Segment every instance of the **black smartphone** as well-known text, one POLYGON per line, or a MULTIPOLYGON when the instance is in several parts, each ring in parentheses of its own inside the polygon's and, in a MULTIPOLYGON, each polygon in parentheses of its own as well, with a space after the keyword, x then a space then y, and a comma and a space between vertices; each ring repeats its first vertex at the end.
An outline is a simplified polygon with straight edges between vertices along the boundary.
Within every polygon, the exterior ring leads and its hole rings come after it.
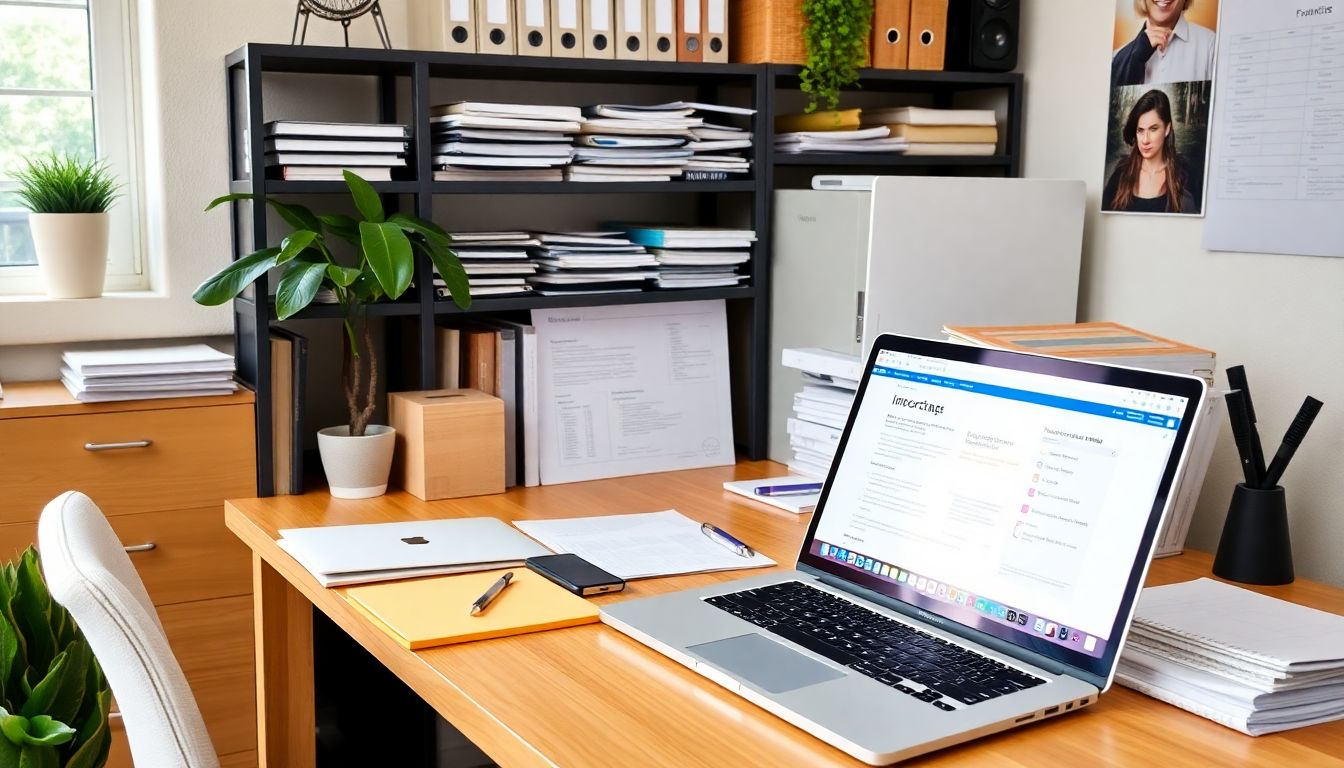
POLYGON ((588 596, 622 591, 625 587, 625 581, 603 570, 575 554, 557 554, 533 557, 525 559, 525 566, 579 596, 588 596))

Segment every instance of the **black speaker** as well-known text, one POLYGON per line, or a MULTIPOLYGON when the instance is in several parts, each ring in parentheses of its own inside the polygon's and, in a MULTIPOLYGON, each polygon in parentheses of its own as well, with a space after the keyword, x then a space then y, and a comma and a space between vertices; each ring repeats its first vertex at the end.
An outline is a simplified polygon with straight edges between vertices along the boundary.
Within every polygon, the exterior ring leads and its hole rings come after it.
POLYGON ((1020 0, 951 0, 949 7, 946 58, 946 69, 956 71, 976 71, 1007 72, 1017 67, 1020 29, 1020 0))

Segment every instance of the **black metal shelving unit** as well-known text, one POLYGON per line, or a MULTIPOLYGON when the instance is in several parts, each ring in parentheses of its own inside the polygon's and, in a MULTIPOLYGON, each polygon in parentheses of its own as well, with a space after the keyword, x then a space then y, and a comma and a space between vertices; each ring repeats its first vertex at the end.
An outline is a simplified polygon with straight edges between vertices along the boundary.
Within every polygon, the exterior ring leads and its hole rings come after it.
MULTIPOLYGON (((690 195, 700 224, 716 224, 725 201, 747 211, 758 238, 753 250, 749 284, 730 288, 549 297, 535 296, 479 298, 465 314, 484 314, 547 308, 724 299, 748 334, 733 348, 748 381, 735 383, 734 411, 745 415, 738 448, 751 459, 763 458, 767 450, 770 291, 771 201, 776 167, 902 168, 919 174, 985 169, 997 174, 1020 175, 1022 76, 866 70, 862 79, 866 89, 932 95, 935 106, 949 105, 958 91, 995 88, 1007 89, 1009 118, 1004 155, 984 158, 847 155, 796 157, 774 153, 772 125, 776 92, 797 88, 798 67, 771 65, 701 64, 566 59, 252 43, 226 56, 231 172, 230 191, 272 196, 345 194, 344 183, 265 179, 263 79, 268 75, 352 75, 376 78, 378 114, 385 123, 410 118, 409 179, 374 183, 387 205, 431 220, 435 196, 451 196, 468 204, 471 196, 522 195, 690 195), (679 87, 687 93, 684 98, 710 102, 730 93, 725 102, 755 108, 751 177, 721 182, 619 183, 534 182, 434 182, 429 131, 432 84, 455 80, 552 82, 679 87)), ((273 303, 244 297, 234 301, 236 351, 240 376, 256 389, 258 494, 272 494, 269 326, 276 321, 273 303)), ((370 315, 415 318, 419 336, 414 344, 399 344, 402 355, 415 353, 420 387, 434 387, 434 327, 437 316, 464 314, 451 301, 437 300, 432 289, 433 266, 423 258, 417 265, 416 288, 402 300, 371 306, 370 315)), ((234 258, 280 239, 281 233, 268 231, 265 215, 248 215, 242 203, 234 203, 234 258)), ((313 305, 294 319, 340 319, 340 307, 313 305)), ((254 284, 253 297, 269 294, 265 275, 254 284)))

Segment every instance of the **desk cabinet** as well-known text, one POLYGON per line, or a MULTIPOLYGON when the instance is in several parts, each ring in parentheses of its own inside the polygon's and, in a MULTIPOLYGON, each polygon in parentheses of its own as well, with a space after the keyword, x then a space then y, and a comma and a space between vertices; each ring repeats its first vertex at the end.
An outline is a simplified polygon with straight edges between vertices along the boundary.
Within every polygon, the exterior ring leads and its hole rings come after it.
MULTIPOLYGON (((231 396, 89 404, 76 403, 58 382, 7 385, 0 407, 0 467, 4 467, 0 503, 0 557, 8 559, 36 540, 37 519, 48 500, 71 488, 86 493, 99 505, 130 555, 157 610, 172 649, 192 689, 222 763, 237 768, 257 765, 251 566, 250 552, 223 526, 222 500, 256 494, 253 394, 245 391, 231 396)), ((131 762, 121 721, 114 717, 111 768, 127 768, 131 762)))

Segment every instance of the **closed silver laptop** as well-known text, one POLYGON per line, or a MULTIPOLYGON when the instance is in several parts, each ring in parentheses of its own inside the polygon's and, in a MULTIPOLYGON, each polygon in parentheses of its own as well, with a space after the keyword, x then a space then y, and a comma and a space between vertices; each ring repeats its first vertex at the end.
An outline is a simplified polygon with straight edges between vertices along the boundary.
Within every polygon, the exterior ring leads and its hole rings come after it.
POLYGON ((881 765, 1088 706, 1109 687, 1151 552, 1204 397, 1205 384, 1198 379, 883 334, 876 340, 836 455, 794 570, 603 607, 602 621, 864 762, 881 765))

